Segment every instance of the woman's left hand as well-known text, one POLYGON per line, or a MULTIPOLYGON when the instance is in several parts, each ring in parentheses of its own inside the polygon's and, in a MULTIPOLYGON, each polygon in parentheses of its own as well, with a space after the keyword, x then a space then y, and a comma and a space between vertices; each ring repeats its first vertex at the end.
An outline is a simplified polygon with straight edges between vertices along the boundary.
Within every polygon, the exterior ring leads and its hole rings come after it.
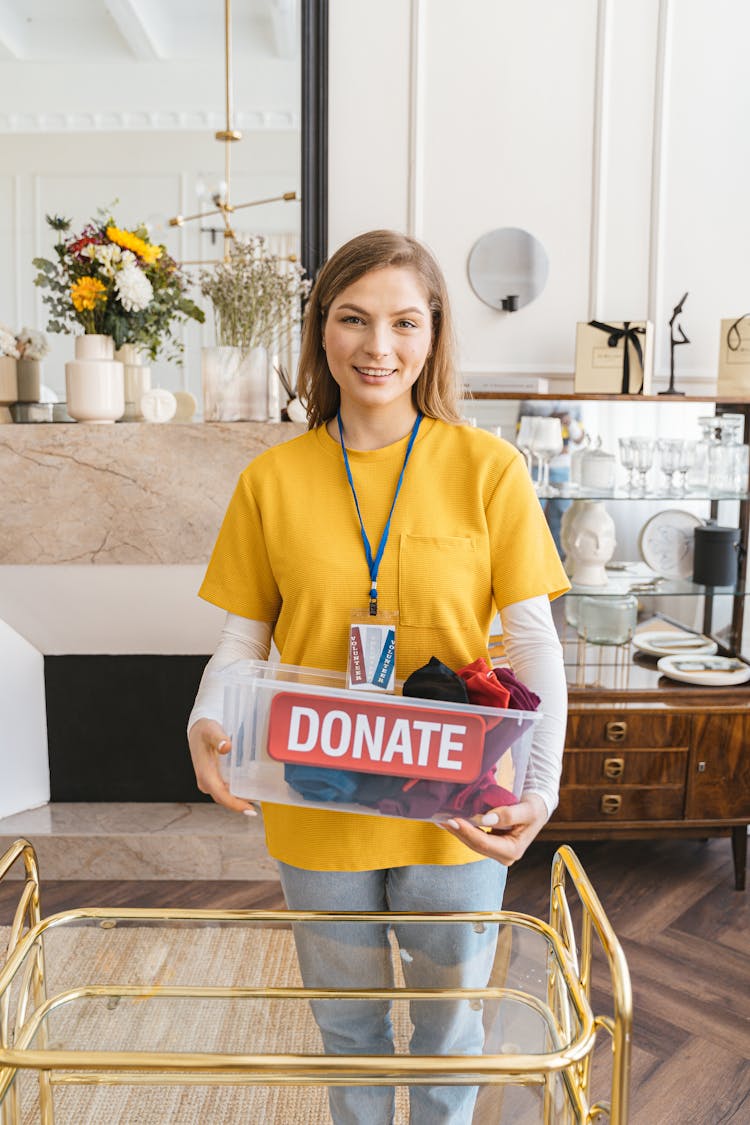
POLYGON ((481 826, 492 828, 489 833, 468 820, 455 820, 442 823, 442 827, 473 850, 508 867, 522 857, 526 850, 548 819, 547 807, 541 797, 535 794, 531 794, 517 804, 497 808, 476 819, 481 826))

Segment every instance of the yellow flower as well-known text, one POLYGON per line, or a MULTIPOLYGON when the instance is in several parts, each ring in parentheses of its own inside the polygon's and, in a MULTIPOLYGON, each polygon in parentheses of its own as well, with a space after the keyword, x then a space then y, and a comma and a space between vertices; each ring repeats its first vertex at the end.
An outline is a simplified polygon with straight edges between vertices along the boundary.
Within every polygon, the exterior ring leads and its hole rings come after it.
POLYGON ((76 311, 91 310, 95 309, 97 303, 106 300, 106 287, 99 279, 90 277, 82 277, 71 286, 71 299, 76 311))
POLYGON ((162 246, 144 243, 144 247, 140 257, 148 264, 152 264, 160 258, 162 254, 162 246))
POLYGON ((107 237, 114 243, 137 254, 146 264, 152 264, 162 255, 162 247, 148 243, 131 232, 111 226, 106 229, 107 237))

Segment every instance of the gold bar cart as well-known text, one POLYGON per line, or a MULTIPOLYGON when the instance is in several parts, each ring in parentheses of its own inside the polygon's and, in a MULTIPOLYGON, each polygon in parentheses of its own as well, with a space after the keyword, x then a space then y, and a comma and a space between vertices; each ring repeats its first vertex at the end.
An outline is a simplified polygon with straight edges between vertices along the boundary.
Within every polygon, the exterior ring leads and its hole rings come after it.
POLYGON ((37 857, 30 842, 19 839, 0 860, 0 879, 17 863, 25 870, 0 979, 0 1123, 66 1125, 55 1104, 66 1088, 127 1086, 296 1088, 343 1086, 393 1086, 403 1091, 414 1086, 469 1086, 477 1090, 474 1121, 584 1125, 591 1122, 627 1123, 632 1003, 629 973, 622 949, 578 859, 569 847, 560 847, 552 861, 549 922, 511 911, 452 914, 375 914, 315 912, 81 908, 41 917, 37 857), (295 938, 304 927, 328 940, 333 933, 356 957, 356 936, 369 926, 387 927, 393 958, 393 982, 388 988, 304 988, 294 959, 295 938), (469 987, 408 983, 408 933, 425 926, 472 927, 490 953, 489 969, 469 987), (325 1055, 309 1008, 311 1003, 386 1004, 394 1015, 395 1053, 386 1055, 325 1055), (480 1048, 472 1053, 433 1055, 408 1053, 411 1004, 439 1013, 460 1004, 480 1025, 480 1048), (607 1013, 593 1012, 592 978, 596 976, 593 993, 607 1013), (595 1097, 594 1086, 607 1086, 605 1098, 595 1097))

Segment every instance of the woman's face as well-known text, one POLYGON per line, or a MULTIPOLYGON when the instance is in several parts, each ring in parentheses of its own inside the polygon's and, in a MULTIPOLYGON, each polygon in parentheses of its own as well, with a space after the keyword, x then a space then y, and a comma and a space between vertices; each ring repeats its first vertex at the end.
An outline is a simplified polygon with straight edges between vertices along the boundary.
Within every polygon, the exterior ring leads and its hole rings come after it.
POLYGON ((381 410, 385 408, 408 408, 413 415, 411 389, 423 368, 432 345, 432 327, 427 295, 417 274, 409 267, 390 266, 368 272, 337 295, 331 305, 323 329, 323 339, 330 373, 340 389, 342 408, 351 407, 381 410))

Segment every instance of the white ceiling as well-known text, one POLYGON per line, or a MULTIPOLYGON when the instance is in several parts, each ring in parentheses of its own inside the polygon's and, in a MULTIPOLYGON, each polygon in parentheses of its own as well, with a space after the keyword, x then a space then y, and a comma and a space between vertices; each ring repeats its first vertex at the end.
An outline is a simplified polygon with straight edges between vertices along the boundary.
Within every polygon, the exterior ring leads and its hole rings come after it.
MULTIPOLYGON (((225 0, 0 0, 0 134, 129 129, 218 129, 225 123, 225 0)), ((299 121, 300 51, 299 0, 231 0, 233 125, 241 129, 297 129, 299 121)))
MULTIPOLYGON (((167 62, 196 59, 223 54, 225 0, 0 0, 0 62, 105 62, 118 63, 130 61, 167 62)), ((234 0, 231 7, 232 53, 235 64, 244 57, 288 59, 297 56, 299 45, 298 0, 234 0)))

